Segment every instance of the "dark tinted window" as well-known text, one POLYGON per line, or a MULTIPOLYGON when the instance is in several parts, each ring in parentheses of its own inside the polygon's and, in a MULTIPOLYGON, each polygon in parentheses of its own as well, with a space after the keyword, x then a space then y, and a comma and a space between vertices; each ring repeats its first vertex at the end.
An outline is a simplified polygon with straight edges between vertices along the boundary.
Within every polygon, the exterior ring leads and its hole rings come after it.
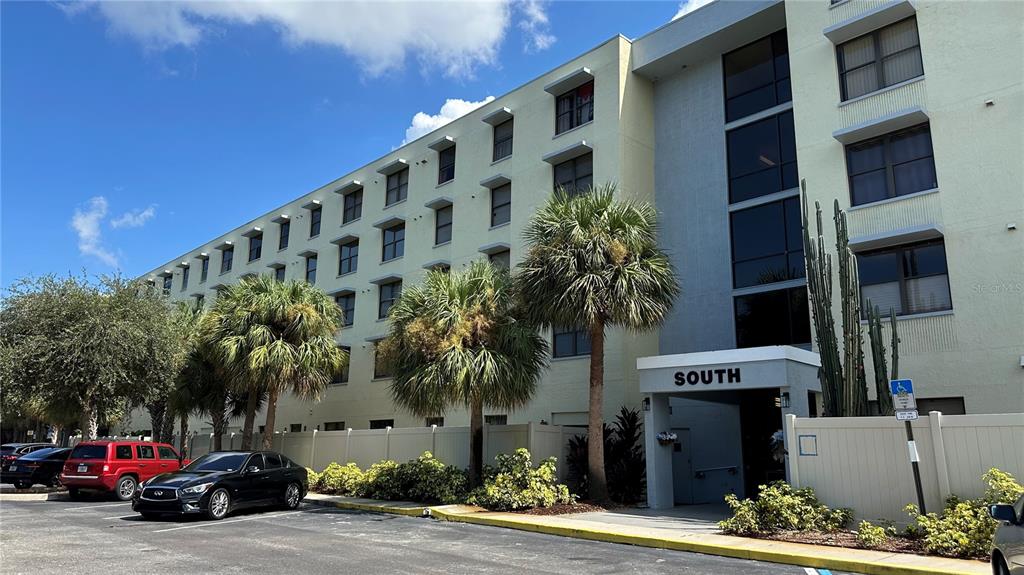
POLYGON ((309 235, 311 238, 319 235, 321 227, 322 209, 321 207, 316 207, 310 210, 310 228, 309 235))
POLYGON ((727 137, 730 202, 734 203, 797 187, 798 183, 794 132, 792 111, 780 114, 727 132, 727 137))
POLYGON ((158 451, 160 459, 174 460, 178 460, 178 455, 172 448, 165 446, 158 446, 158 451))
POLYGON ((774 345, 805 345, 811 343, 811 335, 807 294, 805 287, 765 292, 735 297, 736 338, 738 348, 774 345))
POLYGON ((153 446, 147 445, 136 445, 136 452, 138 459, 155 459, 155 451, 153 446))
POLYGON ((324 431, 340 431, 346 429, 344 421, 335 421, 331 422, 324 422, 324 431))
POLYGON ((841 95, 843 100, 855 98, 910 79, 923 75, 923 65, 921 57, 916 19, 912 17, 846 42, 837 47, 837 58, 840 75, 841 95))
POLYGON ((349 369, 351 358, 351 346, 339 346, 344 352, 349 359, 338 373, 336 373, 331 383, 334 384, 343 384, 349 382, 349 369))
POLYGON ((408 167, 396 173, 387 176, 386 200, 385 205, 389 206, 398 202, 405 200, 407 196, 407 192, 409 173, 408 167))
POLYGON ((306 281, 311 284, 316 283, 316 276, 318 257, 314 255, 306 257, 306 281))
POLYGON ((848 146, 846 152, 852 205, 860 205, 931 189, 937 188, 937 183, 929 125, 925 124, 848 146))
POLYGON ((378 420, 371 420, 369 423, 369 429, 384 429, 387 427, 394 427, 394 419, 380 419, 378 420))
POLYGON ((805 273, 800 207, 800 198, 791 198, 734 212, 730 215, 732 243, 734 287, 738 288, 771 283, 804 277, 805 273))
POLYGON ((285 221, 280 224, 279 249, 285 249, 289 246, 290 226, 290 221, 285 221))
POLYGON ((274 277, 276 281, 280 282, 284 282, 286 278, 286 268, 283 264, 279 266, 274 268, 274 277))
POLYGON ((339 246, 339 269, 338 274, 343 275, 357 271, 358 265, 359 241, 355 240, 339 246))
POLYGON ((454 145, 439 152, 438 185, 454 179, 455 177, 456 149, 454 145))
POLYGON ((277 453, 269 452, 264 454, 266 462, 267 469, 276 469, 282 467, 282 463, 280 457, 277 453))
POLYGON ((354 321, 355 297, 355 293, 347 293, 345 294, 338 295, 334 298, 336 303, 342 311, 342 325, 347 327, 353 325, 354 321))
POLYGON ((510 222, 511 202, 511 184, 504 185, 491 190, 491 227, 510 222))
POLYGON ((450 205, 435 211, 435 245, 443 244, 451 241, 452 235, 453 206, 450 205))
POLYGON ((782 30, 724 55, 723 62, 725 81, 726 111, 726 121, 729 122, 792 100, 786 30, 782 30))
POLYGON ((379 344, 375 343, 374 346, 374 371, 373 375, 375 379, 387 378, 391 376, 390 365, 385 356, 379 351, 379 344))
POLYGON ((594 92, 594 82, 591 81, 559 96, 556 101, 556 128, 555 133, 559 134, 593 120, 594 92))
POLYGON ((257 453, 251 455, 249 459, 247 460, 245 465, 245 469, 248 469, 252 467, 255 467, 261 470, 265 469, 266 467, 263 457, 263 454, 257 453))
POLYGON ((554 166, 554 186, 555 190, 561 189, 570 195, 574 195, 584 193, 591 187, 593 179, 593 162, 592 153, 588 153, 554 166))
POLYGON ((74 447, 71 458, 78 459, 105 459, 107 452, 107 445, 79 445, 74 447))
POLYGON ((133 453, 131 445, 116 445, 115 448, 115 459, 121 459, 128 460, 133 459, 133 453))
POLYGON ((361 211, 363 191, 361 189, 349 193, 344 196, 343 207, 343 216, 342 223, 347 223, 361 218, 361 211))
POLYGON ((233 261, 233 248, 227 248, 222 251, 221 273, 226 273, 232 269, 233 261))
POLYGON ((209 264, 209 258, 201 258, 201 276, 200 281, 205 282, 208 276, 209 264))
POLYGON ((388 261, 404 256, 405 223, 383 230, 382 261, 388 261))
POLYGON ((190 463, 185 469, 189 471, 234 471, 240 469, 247 457, 247 454, 241 453, 234 453, 221 452, 204 455, 190 463))
POLYGON ((494 127, 493 134, 493 150, 492 161, 496 161, 511 155, 513 150, 513 125, 514 120, 510 119, 494 127))
POLYGON ((66 448, 44 448, 32 452, 21 457, 21 459, 28 460, 42 460, 51 458, 58 459, 65 459, 62 456, 70 450, 66 448))
POLYGON ((262 245, 262 234, 249 238, 249 252, 248 261, 253 261, 258 259, 261 257, 262 245))
POLYGON ((877 307, 882 315, 887 315, 889 309, 894 309, 897 315, 905 315, 953 309, 949 286, 944 243, 940 240, 858 254, 858 269, 861 288, 862 312, 865 318, 869 307, 877 307))
POLYGON ((591 343, 589 333, 583 329, 576 329, 560 327, 557 326, 553 328, 553 342, 552 347, 553 357, 557 358, 562 357, 568 357, 591 354, 591 343))
POLYGON ((399 298, 401 294, 402 284, 401 280, 400 281, 384 284, 379 287, 379 302, 378 319, 386 318, 391 308, 399 298))

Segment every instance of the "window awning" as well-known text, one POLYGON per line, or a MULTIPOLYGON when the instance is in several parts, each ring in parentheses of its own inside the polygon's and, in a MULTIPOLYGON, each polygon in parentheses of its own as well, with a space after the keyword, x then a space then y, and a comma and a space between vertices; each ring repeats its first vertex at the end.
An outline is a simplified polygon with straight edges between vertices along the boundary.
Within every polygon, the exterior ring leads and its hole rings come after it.
POLYGON ((503 123, 508 120, 512 119, 514 116, 510 108, 506 107, 500 107, 482 117, 482 121, 492 126, 496 126, 503 123))
POLYGON ((543 161, 552 165, 558 164, 593 151, 593 149, 586 140, 581 140, 563 148, 547 154, 542 157, 543 161))
POLYGON ((837 45, 914 15, 916 11, 912 0, 890 0, 890 1, 848 19, 825 28, 822 33, 833 43, 837 45))
POLYGON ((565 74, 544 86, 544 91, 555 96, 559 96, 566 92, 582 85, 594 79, 591 69, 587 67, 580 67, 565 74))
POLYGON ((362 182, 358 180, 353 179, 346 182, 339 187, 334 192, 338 194, 345 195, 363 188, 362 182))
POLYGON ((833 132, 833 138, 846 145, 858 142, 927 122, 929 117, 921 106, 916 106, 905 109, 833 132))
POLYGON ((497 174, 480 181, 480 185, 489 189, 493 189, 507 184, 511 182, 510 178, 504 174, 497 174))

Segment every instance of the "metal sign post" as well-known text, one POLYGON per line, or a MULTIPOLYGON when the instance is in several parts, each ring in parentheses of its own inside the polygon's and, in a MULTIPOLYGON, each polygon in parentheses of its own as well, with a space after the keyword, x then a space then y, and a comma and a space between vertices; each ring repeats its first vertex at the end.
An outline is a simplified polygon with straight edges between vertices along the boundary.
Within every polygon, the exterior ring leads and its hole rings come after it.
POLYGON ((914 438, 911 421, 918 419, 918 415, 912 380, 908 379, 890 380, 890 387, 897 420, 904 421, 908 447, 909 457, 911 462, 920 513, 926 515, 926 510, 919 466, 919 456, 914 438))

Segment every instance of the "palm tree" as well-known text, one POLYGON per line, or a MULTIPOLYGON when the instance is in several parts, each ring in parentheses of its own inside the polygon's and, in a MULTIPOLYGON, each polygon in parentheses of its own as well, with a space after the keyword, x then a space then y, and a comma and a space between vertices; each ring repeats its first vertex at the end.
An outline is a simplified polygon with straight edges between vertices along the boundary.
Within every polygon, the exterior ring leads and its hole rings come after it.
POLYGON ((347 354, 334 342, 334 335, 341 326, 341 310, 323 291, 305 282, 278 282, 266 275, 243 279, 220 295, 213 307, 206 337, 236 391, 249 393, 246 414, 248 437, 243 434, 243 450, 251 446, 251 423, 263 391, 267 393, 265 431, 262 442, 264 450, 272 447, 277 401, 281 392, 291 392, 302 398, 316 399, 333 377, 348 362, 347 354))
POLYGON ((547 344, 534 327, 523 320, 508 272, 485 262, 473 262, 467 270, 459 272, 430 271, 422 284, 406 289, 390 311, 391 329, 381 348, 392 372, 391 395, 396 404, 422 417, 441 416, 456 405, 470 410, 470 479, 473 486, 480 483, 483 461, 483 407, 512 411, 526 404, 534 394, 539 377, 546 364, 547 344))
MULTIPOLYGON (((591 339, 588 432, 590 438, 602 437, 603 423, 604 334, 607 327, 623 327, 636 332, 654 329, 662 323, 680 290, 671 263, 657 245, 656 211, 651 205, 633 200, 615 200, 615 184, 606 184, 572 197, 560 189, 534 216, 523 232, 529 251, 518 267, 517 284, 521 297, 526 301, 533 321, 544 326, 568 326, 587 330, 591 339)), ((600 501, 607 500, 603 441, 588 441, 588 472, 591 498, 600 501)))

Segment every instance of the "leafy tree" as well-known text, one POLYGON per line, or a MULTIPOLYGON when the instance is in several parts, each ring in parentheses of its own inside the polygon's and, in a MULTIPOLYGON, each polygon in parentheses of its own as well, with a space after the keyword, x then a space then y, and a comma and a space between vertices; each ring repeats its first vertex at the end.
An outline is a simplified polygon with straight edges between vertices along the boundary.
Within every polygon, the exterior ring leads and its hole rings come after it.
POLYGON ((169 310, 163 298, 147 286, 114 277, 103 277, 92 280, 85 276, 60 277, 50 275, 16 281, 0 304, 0 339, 7 375, 3 382, 5 396, 9 393, 19 400, 22 410, 59 426, 66 424, 75 416, 85 439, 95 438, 99 424, 116 422, 132 406, 146 403, 155 380, 165 377, 166 358, 173 354, 174 338, 168 322, 169 310))
POLYGON ((480 485, 483 465, 483 411, 485 407, 511 411, 526 404, 534 394, 539 377, 546 364, 547 344, 538 334, 535 327, 522 319, 523 313, 517 308, 513 284, 507 272, 486 262, 473 262, 467 270, 459 272, 430 271, 422 284, 405 289, 390 313, 391 330, 381 349, 392 370, 391 395, 396 404, 420 416, 440 416, 455 405, 470 410, 471 455, 470 476, 473 485, 480 485))
POLYGON ((243 450, 251 445, 251 425, 263 391, 267 394, 265 432, 263 438, 263 449, 272 448, 277 401, 281 392, 291 392, 302 398, 317 398, 336 373, 341 370, 348 360, 347 354, 334 342, 334 335, 341 326, 341 310, 323 291, 305 282, 278 282, 267 275, 243 279, 220 294, 211 311, 209 323, 204 326, 204 339, 211 345, 215 355, 237 392, 248 393, 246 412, 247 429, 243 436, 243 450))
MULTIPOLYGON (((679 291, 677 280, 667 256, 657 247, 656 210, 648 204, 629 199, 615 200, 616 185, 606 184, 574 197, 559 190, 533 217, 524 231, 529 251, 518 267, 517 279, 522 298, 527 302, 532 320, 544 326, 569 326, 587 329, 591 339, 588 435, 602 438, 603 426, 604 333, 607 327, 623 327, 633 331, 653 330, 664 321, 679 291)), ((588 445, 589 484, 591 497, 599 501, 608 499, 603 441, 590 441, 588 445)))

